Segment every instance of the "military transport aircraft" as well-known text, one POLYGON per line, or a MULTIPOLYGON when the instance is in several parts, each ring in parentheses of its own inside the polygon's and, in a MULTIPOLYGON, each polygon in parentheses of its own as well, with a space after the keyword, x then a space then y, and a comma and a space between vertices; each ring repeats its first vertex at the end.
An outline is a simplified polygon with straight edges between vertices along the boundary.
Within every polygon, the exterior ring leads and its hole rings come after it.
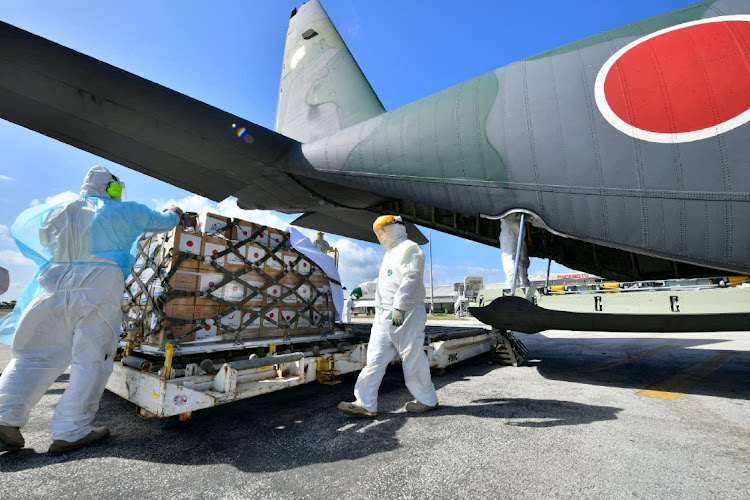
POLYGON ((373 242, 370 224, 377 214, 401 213, 408 221, 498 247, 501 216, 514 212, 528 213, 533 219, 529 253, 608 278, 626 280, 711 276, 733 272, 750 273, 750 106, 750 3, 745 0, 706 1, 589 37, 500 68, 387 113, 318 0, 311 0, 292 12, 284 54, 275 132, 5 23, 0 23, 0 117, 216 201, 234 194, 242 208, 304 213, 294 224, 373 242))

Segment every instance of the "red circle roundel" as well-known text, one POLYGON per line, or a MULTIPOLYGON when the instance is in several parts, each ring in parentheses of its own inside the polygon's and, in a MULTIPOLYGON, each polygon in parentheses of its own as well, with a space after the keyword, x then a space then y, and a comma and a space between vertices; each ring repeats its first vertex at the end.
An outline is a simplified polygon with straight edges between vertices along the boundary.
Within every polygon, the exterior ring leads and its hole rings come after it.
POLYGON ((638 39, 619 50, 601 68, 595 83, 595 94, 597 105, 608 122, 623 133, 642 140, 661 143, 689 142, 716 136, 750 121, 750 15, 736 15, 711 18, 673 26, 638 39))

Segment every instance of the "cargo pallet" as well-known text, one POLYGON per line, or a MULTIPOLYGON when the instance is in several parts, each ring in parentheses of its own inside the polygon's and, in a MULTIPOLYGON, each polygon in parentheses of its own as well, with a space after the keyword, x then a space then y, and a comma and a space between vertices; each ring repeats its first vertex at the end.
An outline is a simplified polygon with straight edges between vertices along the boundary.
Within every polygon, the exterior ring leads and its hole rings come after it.
MULTIPOLYGON (((196 347, 174 349, 170 343, 160 348, 144 345, 134 348, 124 343, 106 387, 112 392, 135 404, 138 415, 143 418, 179 416, 180 420, 189 420, 192 412, 313 382, 329 385, 339 383, 335 376, 360 371, 366 365, 368 325, 352 325, 345 330, 338 327, 332 334, 319 337, 282 338, 264 342, 247 342, 242 345, 228 343, 213 345, 198 352, 196 347), (226 358, 215 364, 216 357, 222 355, 226 358)), ((427 327, 425 349, 431 368, 439 374, 448 366, 488 352, 501 342, 499 332, 483 328, 427 327)))

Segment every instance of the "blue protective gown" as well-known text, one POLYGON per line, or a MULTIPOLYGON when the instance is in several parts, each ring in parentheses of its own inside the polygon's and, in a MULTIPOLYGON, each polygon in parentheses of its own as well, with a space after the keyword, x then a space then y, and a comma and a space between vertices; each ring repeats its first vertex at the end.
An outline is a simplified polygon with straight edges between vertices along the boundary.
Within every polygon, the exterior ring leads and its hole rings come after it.
POLYGON ((24 255, 39 265, 37 273, 18 301, 14 311, 0 322, 0 341, 12 344, 12 359, 0 377, 0 425, 23 427, 27 423, 30 411, 53 382, 71 365, 70 382, 57 406, 51 424, 54 439, 76 441, 88 434, 107 380, 112 370, 112 361, 116 350, 122 316, 121 309, 125 278, 135 259, 136 243, 142 233, 166 231, 176 226, 180 217, 173 212, 160 213, 140 204, 93 196, 83 196, 62 202, 34 207, 23 212, 11 227, 11 235, 24 255))

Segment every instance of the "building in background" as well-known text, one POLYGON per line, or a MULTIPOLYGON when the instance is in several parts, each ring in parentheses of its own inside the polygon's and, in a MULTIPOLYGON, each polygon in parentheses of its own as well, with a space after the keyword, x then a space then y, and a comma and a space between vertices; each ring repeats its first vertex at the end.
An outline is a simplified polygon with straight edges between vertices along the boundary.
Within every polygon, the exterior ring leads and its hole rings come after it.
MULTIPOLYGON (((479 276, 467 276, 463 282, 450 285, 444 285, 434 286, 434 307, 436 313, 456 314, 456 304, 463 302, 466 306, 473 305, 479 292, 486 289, 493 290, 501 290, 506 288, 504 283, 484 283, 484 279, 479 276), (458 299, 465 298, 465 302, 458 299)), ((598 276, 587 273, 572 272, 572 273, 549 274, 549 286, 568 285, 577 285, 582 286, 594 284, 603 280, 598 276)), ((353 310, 353 315, 374 315, 375 305, 374 294, 364 296, 355 302, 353 310)), ((529 275, 529 280, 532 287, 543 288, 548 279, 545 273, 529 275)), ((425 306, 428 311, 432 299, 429 286, 427 289, 427 296, 425 300, 425 306)))

